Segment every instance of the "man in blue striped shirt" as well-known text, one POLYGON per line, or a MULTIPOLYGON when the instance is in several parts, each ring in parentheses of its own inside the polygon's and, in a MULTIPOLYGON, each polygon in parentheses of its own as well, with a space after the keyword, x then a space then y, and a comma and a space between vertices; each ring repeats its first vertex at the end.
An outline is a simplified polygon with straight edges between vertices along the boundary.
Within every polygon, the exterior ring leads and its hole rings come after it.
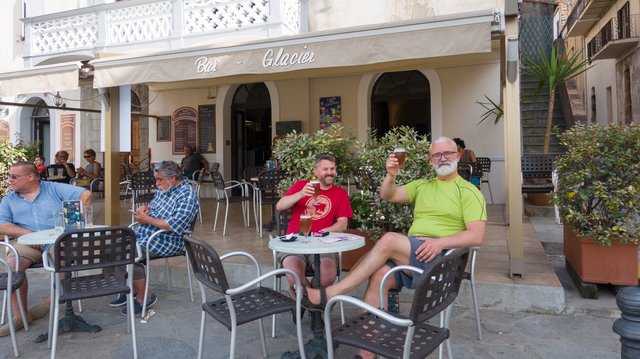
MULTIPOLYGON (((144 205, 137 208, 134 215, 134 220, 140 224, 136 229, 137 241, 154 255, 161 256, 170 256, 180 253, 184 247, 183 236, 185 231, 189 230, 199 210, 199 199, 191 186, 183 177, 179 166, 174 161, 161 161, 154 169, 154 173, 157 189, 154 199, 148 205, 144 205), (161 233, 148 248, 147 243, 151 235, 160 229, 170 231, 161 233)), ((142 310, 146 282, 142 266, 136 266, 133 284, 137 299, 134 304, 135 314, 138 315, 142 310)), ((109 304, 112 306, 118 306, 126 304, 126 297, 121 295, 109 304)), ((147 302, 148 308, 157 302, 156 294, 150 293, 147 302)), ((126 315, 126 306, 121 312, 126 315)))

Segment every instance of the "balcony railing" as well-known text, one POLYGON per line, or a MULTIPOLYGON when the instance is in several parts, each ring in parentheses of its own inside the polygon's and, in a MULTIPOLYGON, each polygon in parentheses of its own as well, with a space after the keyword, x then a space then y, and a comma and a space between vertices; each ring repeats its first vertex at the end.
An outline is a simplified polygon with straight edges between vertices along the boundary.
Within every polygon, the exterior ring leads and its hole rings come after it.
POLYGON ((627 17, 612 17, 593 38, 588 42, 588 57, 592 60, 615 58, 638 43, 638 22, 640 18, 640 14, 634 14, 627 17))
POLYGON ((613 6, 616 0, 578 0, 567 18, 565 28, 568 37, 579 36, 584 36, 598 21, 608 10, 612 6, 613 6))
POLYGON ((208 0, 132 0, 88 7, 30 18, 23 19, 26 33, 25 61, 32 66, 48 58, 64 55, 80 55, 91 56, 98 52, 122 52, 148 50, 156 51, 173 49, 204 44, 223 37, 227 39, 234 36, 242 37, 265 38, 301 33, 307 31, 306 0, 234 0, 230 1, 208 0))

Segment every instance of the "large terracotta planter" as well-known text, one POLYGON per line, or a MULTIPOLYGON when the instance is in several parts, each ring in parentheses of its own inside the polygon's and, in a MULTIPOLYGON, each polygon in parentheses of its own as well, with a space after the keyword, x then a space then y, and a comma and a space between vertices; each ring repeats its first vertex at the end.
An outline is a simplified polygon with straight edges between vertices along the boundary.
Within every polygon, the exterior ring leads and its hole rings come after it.
POLYGON ((348 229, 344 232, 359 235, 365 238, 365 244, 364 246, 354 250, 343 252, 342 257, 342 270, 349 271, 361 257, 365 255, 376 243, 370 239, 369 233, 353 229, 348 229))
POLYGON ((551 193, 527 193, 527 197, 532 205, 539 206, 547 206, 551 205, 550 200, 551 193))
POLYGON ((569 226, 565 224, 563 237, 564 247, 564 253, 567 262, 583 282, 592 283, 623 285, 638 285, 638 245, 630 244, 621 244, 617 240, 613 240, 612 246, 603 246, 595 242, 594 238, 588 237, 578 237, 573 229, 569 226))

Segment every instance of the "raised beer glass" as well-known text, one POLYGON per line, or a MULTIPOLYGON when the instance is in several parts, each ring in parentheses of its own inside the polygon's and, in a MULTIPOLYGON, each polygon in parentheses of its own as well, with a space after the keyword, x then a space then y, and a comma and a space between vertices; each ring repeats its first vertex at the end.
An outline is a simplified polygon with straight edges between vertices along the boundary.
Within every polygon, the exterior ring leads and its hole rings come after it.
POLYGON ((396 147, 394 150, 394 155, 397 160, 398 160, 398 164, 400 167, 404 165, 406 158, 406 152, 405 148, 401 147, 396 147))

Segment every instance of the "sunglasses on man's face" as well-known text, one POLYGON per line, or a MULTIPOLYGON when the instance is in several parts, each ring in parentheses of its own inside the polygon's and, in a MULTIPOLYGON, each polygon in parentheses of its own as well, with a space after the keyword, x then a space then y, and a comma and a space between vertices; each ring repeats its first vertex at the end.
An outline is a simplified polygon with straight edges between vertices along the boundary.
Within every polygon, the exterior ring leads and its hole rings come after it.
POLYGON ((26 173, 28 174, 19 175, 11 174, 7 176, 7 179, 10 179, 15 180, 21 177, 27 176, 31 174, 32 173, 26 173))
POLYGON ((90 158, 93 156, 89 155, 85 155, 84 158, 90 158))

